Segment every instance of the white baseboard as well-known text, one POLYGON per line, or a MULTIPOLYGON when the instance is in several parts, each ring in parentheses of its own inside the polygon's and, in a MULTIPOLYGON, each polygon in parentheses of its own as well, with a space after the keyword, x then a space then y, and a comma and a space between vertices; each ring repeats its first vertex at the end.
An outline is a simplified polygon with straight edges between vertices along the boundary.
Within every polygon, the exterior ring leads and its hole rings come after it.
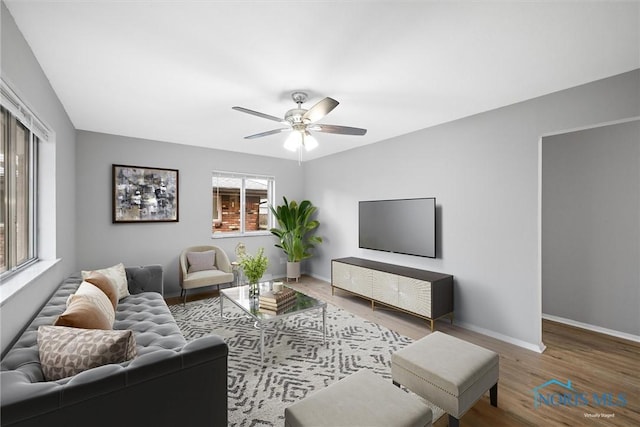
POLYGON ((636 342, 640 342, 640 336, 635 335, 623 332, 613 330, 593 325, 580 322, 573 320, 560 317, 543 313, 541 318, 548 320, 584 329, 591 331, 625 339, 636 342))
POLYGON ((539 353, 543 353, 546 348, 544 344, 540 343, 538 345, 498 333, 494 331, 479 327, 475 325, 465 322, 455 320, 454 324, 468 330, 492 337, 493 338, 539 353))
POLYGON ((328 283, 331 284, 331 280, 330 278, 326 278, 322 276, 315 274, 307 272, 303 273, 314 278, 328 283))

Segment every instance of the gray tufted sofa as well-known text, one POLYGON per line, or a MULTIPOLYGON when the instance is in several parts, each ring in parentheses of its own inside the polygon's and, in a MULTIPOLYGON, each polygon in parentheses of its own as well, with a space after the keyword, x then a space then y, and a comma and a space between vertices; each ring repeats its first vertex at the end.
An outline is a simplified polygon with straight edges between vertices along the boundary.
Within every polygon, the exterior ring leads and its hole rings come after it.
POLYGON ((45 382, 40 365, 36 339, 38 326, 52 323, 65 309, 67 297, 74 292, 82 281, 79 274, 66 279, 3 358, 0 364, 0 418, 2 427, 110 426, 227 426, 227 363, 228 347, 220 337, 209 335, 187 343, 181 333, 162 296, 163 276, 162 266, 126 267, 130 296, 121 299, 117 308, 114 329, 132 329, 136 335, 137 357, 129 362, 107 365, 85 371, 72 377, 54 381, 45 382))

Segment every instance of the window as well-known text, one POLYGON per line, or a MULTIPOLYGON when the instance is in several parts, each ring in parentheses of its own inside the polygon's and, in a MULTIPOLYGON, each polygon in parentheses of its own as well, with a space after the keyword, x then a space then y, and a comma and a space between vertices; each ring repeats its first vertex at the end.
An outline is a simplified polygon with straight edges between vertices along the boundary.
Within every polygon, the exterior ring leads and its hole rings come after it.
POLYGON ((271 228, 271 216, 269 206, 273 203, 275 181, 274 177, 233 173, 231 172, 214 171, 212 178, 212 236, 217 237, 242 234, 265 233, 271 228))
POLYGON ((4 278, 20 269, 36 259, 37 255, 36 244, 36 216, 37 150, 39 138, 35 135, 27 124, 28 120, 20 120, 3 105, 0 109, 1 121, 0 168, 0 277, 4 278))

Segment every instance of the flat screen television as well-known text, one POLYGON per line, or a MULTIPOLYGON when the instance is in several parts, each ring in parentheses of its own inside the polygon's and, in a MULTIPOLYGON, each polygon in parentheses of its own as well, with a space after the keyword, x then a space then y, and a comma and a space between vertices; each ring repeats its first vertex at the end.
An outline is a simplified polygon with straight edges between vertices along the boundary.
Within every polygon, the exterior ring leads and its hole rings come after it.
POLYGON ((368 249, 433 258, 436 258, 436 198, 415 198, 408 199, 359 201, 359 248, 368 249))

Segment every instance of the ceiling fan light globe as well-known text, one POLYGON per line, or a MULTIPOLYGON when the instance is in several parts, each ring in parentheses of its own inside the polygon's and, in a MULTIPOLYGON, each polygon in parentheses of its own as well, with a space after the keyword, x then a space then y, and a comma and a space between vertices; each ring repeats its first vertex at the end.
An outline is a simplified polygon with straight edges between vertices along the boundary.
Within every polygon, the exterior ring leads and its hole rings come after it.
POLYGON ((318 142, 315 137, 308 133, 307 132, 304 138, 304 146, 306 150, 306 151, 310 151, 314 149, 319 145, 318 142))
POLYGON ((302 136, 299 132, 295 131, 288 136, 284 143, 284 148, 288 150, 293 152, 297 151, 300 146, 302 142, 302 136))

